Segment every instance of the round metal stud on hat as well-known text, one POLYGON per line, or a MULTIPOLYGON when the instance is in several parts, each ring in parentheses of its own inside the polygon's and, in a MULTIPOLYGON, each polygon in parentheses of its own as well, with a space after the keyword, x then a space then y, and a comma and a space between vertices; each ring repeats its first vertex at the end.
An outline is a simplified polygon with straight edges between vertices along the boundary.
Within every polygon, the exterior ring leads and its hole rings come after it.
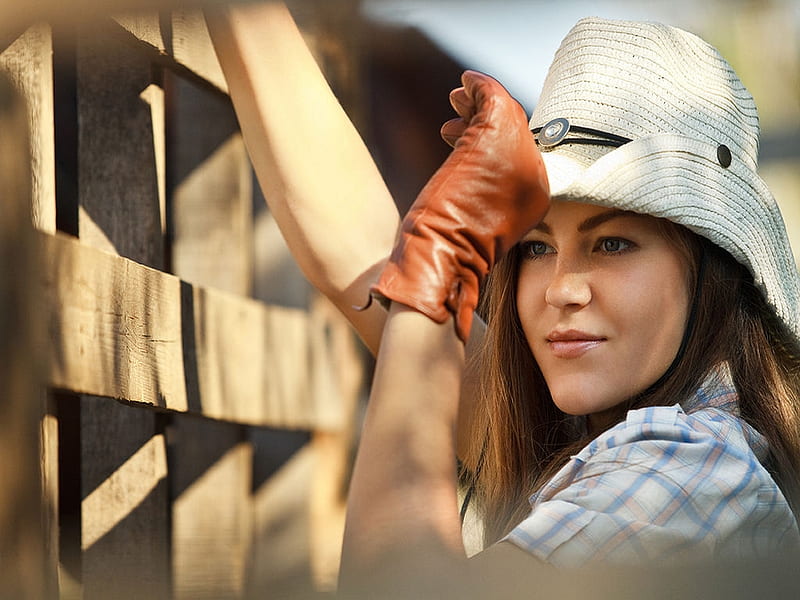
POLYGON ((538 133, 536 139, 540 146, 546 148, 554 146, 561 142, 567 135, 570 129, 570 122, 565 118, 556 118, 545 124, 538 133))

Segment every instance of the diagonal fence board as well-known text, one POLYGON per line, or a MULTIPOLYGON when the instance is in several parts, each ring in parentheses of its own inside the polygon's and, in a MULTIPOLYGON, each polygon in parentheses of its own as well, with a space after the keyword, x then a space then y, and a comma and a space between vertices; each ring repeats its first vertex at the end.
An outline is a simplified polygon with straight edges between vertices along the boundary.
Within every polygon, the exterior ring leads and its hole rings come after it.
POLYGON ((297 429, 339 429, 341 416, 331 409, 331 397, 313 397, 309 392, 309 326, 307 314, 296 309, 271 306, 216 290, 193 287, 174 276, 144 266, 130 260, 79 244, 69 237, 38 232, 38 241, 44 250, 45 264, 37 283, 47 303, 51 359, 48 377, 49 386, 73 392, 107 397, 244 424, 297 429))
POLYGON ((115 16, 113 20, 139 40, 152 47, 166 59, 190 71, 219 90, 227 92, 227 85, 216 57, 214 49, 206 27, 202 9, 179 8, 169 13, 135 12, 115 16))

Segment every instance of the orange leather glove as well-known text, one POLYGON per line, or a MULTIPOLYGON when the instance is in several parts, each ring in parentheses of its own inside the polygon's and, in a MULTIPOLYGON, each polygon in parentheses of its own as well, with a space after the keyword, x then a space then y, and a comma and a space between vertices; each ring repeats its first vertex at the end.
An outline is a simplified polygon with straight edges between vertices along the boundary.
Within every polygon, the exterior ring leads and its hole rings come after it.
POLYGON ((372 295, 401 303, 422 313, 441 324, 452 314, 458 336, 464 343, 468 337, 481 283, 494 263, 543 218, 549 206, 549 189, 545 169, 523 109, 496 80, 482 73, 467 70, 462 76, 463 87, 452 91, 450 101, 461 118, 448 121, 442 128, 442 135, 448 143, 454 143, 454 150, 421 191, 404 219, 392 254, 378 281, 371 289, 372 295))

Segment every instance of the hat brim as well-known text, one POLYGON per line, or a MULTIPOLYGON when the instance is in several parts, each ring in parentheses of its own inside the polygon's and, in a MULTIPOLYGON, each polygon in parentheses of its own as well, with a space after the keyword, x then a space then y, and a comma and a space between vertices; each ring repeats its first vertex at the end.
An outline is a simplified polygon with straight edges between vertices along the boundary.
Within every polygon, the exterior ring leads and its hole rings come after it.
POLYGON ((587 166, 569 153, 557 148, 543 153, 553 200, 583 202, 622 209, 667 219, 684 226, 728 251, 737 261, 747 267, 769 304, 784 323, 795 324, 793 334, 800 341, 800 315, 798 309, 800 286, 797 269, 779 208, 768 188, 759 176, 734 156, 728 167, 722 166, 717 157, 718 147, 696 139, 674 134, 655 134, 632 141, 607 153, 587 166))

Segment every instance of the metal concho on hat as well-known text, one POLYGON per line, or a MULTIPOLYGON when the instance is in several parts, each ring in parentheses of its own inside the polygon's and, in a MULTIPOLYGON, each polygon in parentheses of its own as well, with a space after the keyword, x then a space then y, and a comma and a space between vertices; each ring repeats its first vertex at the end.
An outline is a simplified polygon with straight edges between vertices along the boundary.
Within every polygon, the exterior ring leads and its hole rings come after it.
POLYGON ((550 120, 544 125, 531 130, 535 137, 538 144, 544 151, 563 143, 602 145, 616 147, 623 145, 633 140, 625 137, 595 129, 572 124, 567 118, 560 117, 550 120), (566 137, 571 132, 583 134, 593 137, 566 137))

